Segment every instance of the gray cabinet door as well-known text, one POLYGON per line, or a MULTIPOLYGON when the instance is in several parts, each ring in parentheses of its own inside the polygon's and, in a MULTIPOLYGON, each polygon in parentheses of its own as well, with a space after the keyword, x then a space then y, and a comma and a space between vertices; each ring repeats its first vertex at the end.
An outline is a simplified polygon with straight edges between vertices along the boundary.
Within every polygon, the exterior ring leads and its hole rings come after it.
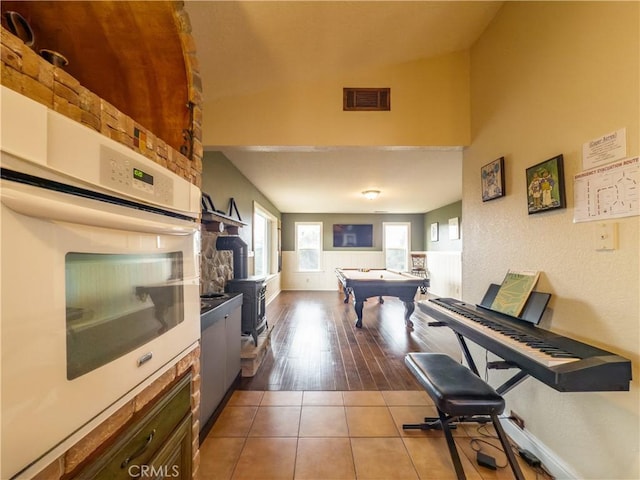
POLYGON ((227 349, 226 358, 226 376, 225 389, 228 389, 235 380, 241 369, 241 308, 236 308, 226 319, 226 345, 227 349))
POLYGON ((226 335, 225 331, 226 327, 224 317, 222 317, 201 333, 201 388, 200 421, 202 426, 209 419, 224 396, 226 389, 225 382, 226 372, 226 335))

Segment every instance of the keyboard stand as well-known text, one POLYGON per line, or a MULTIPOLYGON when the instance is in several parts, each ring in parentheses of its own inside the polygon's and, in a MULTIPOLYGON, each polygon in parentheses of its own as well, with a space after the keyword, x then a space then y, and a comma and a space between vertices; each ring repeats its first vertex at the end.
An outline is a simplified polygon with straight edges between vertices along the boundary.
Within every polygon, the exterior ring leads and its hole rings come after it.
MULTIPOLYGON (((503 395, 518 385, 530 376, 527 372, 520 370, 514 375, 500 386, 495 389, 498 394, 503 395)), ((466 343, 464 336, 456 331, 453 331, 461 348, 462 352, 470 370, 481 378, 474 360, 466 343)), ((500 362, 500 366, 487 365, 489 369, 497 369, 518 368, 517 366, 508 362, 500 362)), ((432 322, 428 325, 437 327, 444 326, 448 326, 443 322, 432 322)), ((437 417, 432 420, 439 420, 437 417)), ((428 422, 427 418, 424 422, 428 422)))

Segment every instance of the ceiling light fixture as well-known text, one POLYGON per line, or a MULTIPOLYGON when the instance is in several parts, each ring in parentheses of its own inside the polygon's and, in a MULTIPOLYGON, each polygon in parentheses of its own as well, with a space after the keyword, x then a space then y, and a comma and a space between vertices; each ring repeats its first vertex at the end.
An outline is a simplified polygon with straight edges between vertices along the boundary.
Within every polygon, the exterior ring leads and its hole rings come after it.
POLYGON ((378 190, 367 190, 362 192, 362 195, 369 200, 373 200, 377 198, 380 194, 381 192, 378 190))

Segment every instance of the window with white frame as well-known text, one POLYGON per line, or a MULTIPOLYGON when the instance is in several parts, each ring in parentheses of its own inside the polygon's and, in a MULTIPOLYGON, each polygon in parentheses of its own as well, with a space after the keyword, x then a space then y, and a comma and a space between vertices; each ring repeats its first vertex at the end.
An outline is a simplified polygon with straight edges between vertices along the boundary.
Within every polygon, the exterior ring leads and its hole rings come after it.
POLYGON ((299 271, 321 271, 322 244, 322 222, 295 222, 296 245, 296 249, 299 271))
POLYGON ((411 236, 410 227, 410 223, 385 223, 383 225, 383 241, 385 257, 385 265, 387 269, 398 271, 408 271, 408 266, 410 247, 410 240, 411 236))
POLYGON ((277 272, 277 218, 270 213, 256 202, 254 202, 253 229, 254 270, 254 274, 258 276, 265 276, 277 272))

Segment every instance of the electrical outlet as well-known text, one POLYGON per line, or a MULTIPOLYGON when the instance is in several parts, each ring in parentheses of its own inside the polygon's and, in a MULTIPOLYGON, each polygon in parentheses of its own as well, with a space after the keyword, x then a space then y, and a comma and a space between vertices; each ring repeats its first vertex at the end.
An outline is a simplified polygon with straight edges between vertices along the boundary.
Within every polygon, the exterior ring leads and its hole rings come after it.
POLYGON ((523 418, 522 418, 512 410, 511 410, 509 418, 514 423, 521 429, 524 430, 525 428, 525 423, 523 418))
POLYGON ((596 223, 594 232, 595 232, 596 251, 609 251, 617 249, 617 223, 596 223))

